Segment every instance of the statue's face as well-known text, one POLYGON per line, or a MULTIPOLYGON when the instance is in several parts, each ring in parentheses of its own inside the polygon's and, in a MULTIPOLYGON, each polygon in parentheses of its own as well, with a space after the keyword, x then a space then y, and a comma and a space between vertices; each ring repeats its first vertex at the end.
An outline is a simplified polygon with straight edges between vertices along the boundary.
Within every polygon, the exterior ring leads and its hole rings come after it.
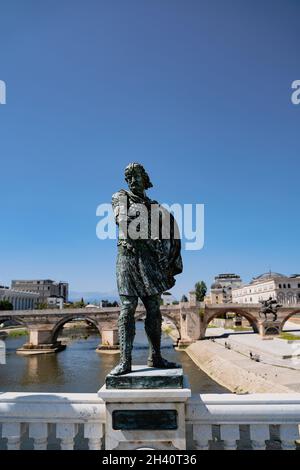
POLYGON ((127 180, 129 188, 134 194, 143 195, 145 190, 143 178, 142 173, 140 170, 136 169, 136 170, 132 172, 130 176, 127 180))

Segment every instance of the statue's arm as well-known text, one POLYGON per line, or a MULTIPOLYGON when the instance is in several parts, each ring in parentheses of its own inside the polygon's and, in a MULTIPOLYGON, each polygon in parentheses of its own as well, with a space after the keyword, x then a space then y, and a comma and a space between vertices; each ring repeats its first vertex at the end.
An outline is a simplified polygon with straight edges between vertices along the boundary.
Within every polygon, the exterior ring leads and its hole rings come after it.
POLYGON ((119 222, 119 216, 120 210, 119 199, 118 194, 120 193, 114 193, 112 197, 112 206, 116 223, 117 225, 119 222))
POLYGON ((112 206, 116 223, 118 225, 119 225, 119 221, 120 213, 122 212, 123 214, 127 212, 127 198, 126 194, 124 190, 120 190, 112 195, 112 206))

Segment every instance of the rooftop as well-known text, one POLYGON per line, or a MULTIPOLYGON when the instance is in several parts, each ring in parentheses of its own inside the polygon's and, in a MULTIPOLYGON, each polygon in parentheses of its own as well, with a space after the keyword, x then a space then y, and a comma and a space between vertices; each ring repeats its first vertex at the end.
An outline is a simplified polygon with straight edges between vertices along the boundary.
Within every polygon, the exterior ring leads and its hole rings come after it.
POLYGON ((271 280, 275 278, 287 278, 287 276, 283 274, 275 272, 270 271, 266 273, 264 273, 256 277, 253 277, 251 283, 260 281, 269 280, 267 279, 271 280))

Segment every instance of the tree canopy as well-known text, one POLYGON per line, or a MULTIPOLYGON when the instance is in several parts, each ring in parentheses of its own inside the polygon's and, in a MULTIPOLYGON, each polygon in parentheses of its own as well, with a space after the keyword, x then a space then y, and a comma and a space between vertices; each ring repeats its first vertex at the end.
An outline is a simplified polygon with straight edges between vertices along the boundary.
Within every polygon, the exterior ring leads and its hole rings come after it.
POLYGON ((203 301, 207 291, 207 287, 204 281, 200 281, 195 284, 195 286, 196 300, 201 302, 203 301))

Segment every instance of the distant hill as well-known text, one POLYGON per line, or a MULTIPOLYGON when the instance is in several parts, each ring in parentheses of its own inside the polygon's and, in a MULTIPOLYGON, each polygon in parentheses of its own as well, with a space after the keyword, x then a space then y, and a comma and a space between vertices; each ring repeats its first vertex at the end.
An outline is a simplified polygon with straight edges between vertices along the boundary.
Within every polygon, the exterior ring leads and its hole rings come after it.
POLYGON ((109 292, 102 292, 96 291, 88 292, 74 291, 70 291, 69 296, 69 300, 73 302, 76 301, 80 301, 82 297, 83 298, 85 302, 94 303, 95 301, 98 302, 102 300, 114 301, 119 299, 118 293, 113 291, 109 292))

